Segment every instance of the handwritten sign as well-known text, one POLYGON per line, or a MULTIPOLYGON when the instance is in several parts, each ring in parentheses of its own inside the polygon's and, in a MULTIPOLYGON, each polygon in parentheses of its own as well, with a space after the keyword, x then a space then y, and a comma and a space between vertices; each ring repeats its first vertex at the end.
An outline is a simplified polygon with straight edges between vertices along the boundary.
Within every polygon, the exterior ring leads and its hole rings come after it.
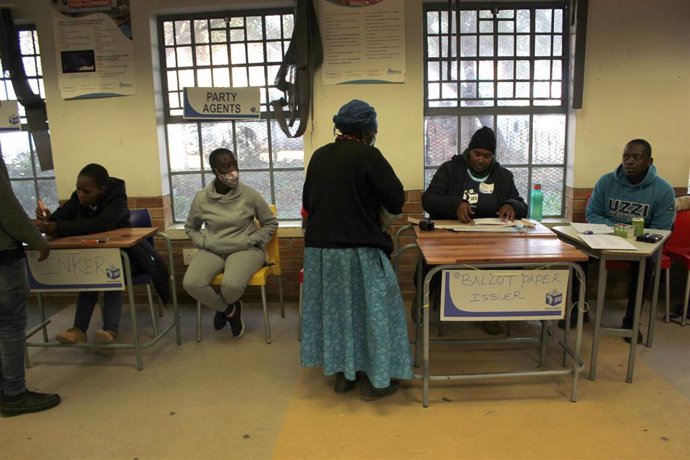
POLYGON ((442 270, 441 320, 448 321, 522 320, 532 319, 547 320, 563 318, 568 285, 569 270, 442 270))
POLYGON ((51 250, 48 259, 38 262, 39 255, 37 251, 27 251, 27 259, 29 283, 30 289, 34 292, 100 291, 117 290, 123 290, 125 282, 120 250, 116 248, 102 248, 97 249, 75 249, 51 250))
POLYGON ((184 105, 183 118, 188 119, 260 119, 260 89, 256 87, 229 88, 213 87, 187 87, 183 89, 184 95, 184 105))

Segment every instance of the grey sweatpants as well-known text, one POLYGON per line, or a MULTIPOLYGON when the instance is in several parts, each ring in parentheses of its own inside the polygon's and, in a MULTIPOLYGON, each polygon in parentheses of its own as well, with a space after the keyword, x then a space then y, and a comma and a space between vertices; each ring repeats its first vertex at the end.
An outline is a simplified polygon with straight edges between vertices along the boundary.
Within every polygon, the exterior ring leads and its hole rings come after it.
POLYGON ((265 255, 262 249, 253 248, 243 251, 235 252, 224 258, 209 251, 202 249, 194 256, 183 278, 183 287, 188 294, 201 303, 219 311, 225 311, 228 306, 238 300, 245 291, 247 282, 256 271, 264 265, 265 255), (224 273, 219 295, 209 284, 217 274, 224 271, 224 273))

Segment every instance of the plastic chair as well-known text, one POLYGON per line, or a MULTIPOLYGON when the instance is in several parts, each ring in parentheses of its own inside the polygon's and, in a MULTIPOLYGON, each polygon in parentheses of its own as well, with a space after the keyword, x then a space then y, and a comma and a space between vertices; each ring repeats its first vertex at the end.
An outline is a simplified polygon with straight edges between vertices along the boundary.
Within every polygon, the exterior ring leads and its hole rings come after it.
MULTIPOLYGON (((264 320, 266 343, 271 344, 271 337, 268 313, 265 287, 269 276, 276 276, 278 281, 281 312, 281 317, 285 317, 285 311, 283 299, 282 278, 282 272, 280 264, 280 259, 278 233, 277 228, 271 239, 265 247, 267 258, 265 265, 256 272, 252 276, 247 283, 248 286, 260 286, 261 292, 264 320)), ((197 301, 197 342, 201 342, 201 303, 197 301)), ((223 273, 221 272, 211 281, 210 285, 215 286, 220 286, 223 278, 223 273)), ((276 209, 275 205, 270 205, 272 212, 276 215, 276 209)))
MULTIPOLYGON (((671 235, 666 242, 664 246, 664 254, 672 260, 682 265, 688 271, 683 302, 683 308, 681 320, 681 325, 685 327, 686 318, 688 311, 688 303, 690 299, 690 210, 684 210, 678 212, 671 235)), ((667 305, 667 315, 669 314, 667 305)))
MULTIPOLYGON (((150 312, 155 336, 158 336, 158 330, 153 303, 151 288, 152 281, 150 277, 147 273, 132 274, 132 282, 134 286, 141 285, 146 285, 150 312)), ((145 209, 134 209, 130 210, 130 217, 129 222, 131 227, 144 228, 153 227, 151 217, 148 209, 144 208, 145 209)), ((163 305, 158 297, 159 311, 159 315, 163 317, 163 305)), ((153 247, 153 236, 146 239, 153 247)))

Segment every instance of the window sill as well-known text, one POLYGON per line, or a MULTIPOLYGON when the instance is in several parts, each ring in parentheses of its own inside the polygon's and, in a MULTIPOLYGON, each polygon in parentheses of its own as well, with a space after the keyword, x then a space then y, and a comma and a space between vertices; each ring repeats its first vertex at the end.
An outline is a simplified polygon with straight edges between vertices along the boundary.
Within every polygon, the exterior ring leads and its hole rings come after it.
MULTIPOLYGON (((293 225, 285 224, 279 227, 279 238, 299 238, 303 237, 303 234, 300 225, 293 225)), ((165 233, 173 240, 189 240, 189 239, 184 230, 184 224, 181 223, 168 226, 165 230, 165 233)))

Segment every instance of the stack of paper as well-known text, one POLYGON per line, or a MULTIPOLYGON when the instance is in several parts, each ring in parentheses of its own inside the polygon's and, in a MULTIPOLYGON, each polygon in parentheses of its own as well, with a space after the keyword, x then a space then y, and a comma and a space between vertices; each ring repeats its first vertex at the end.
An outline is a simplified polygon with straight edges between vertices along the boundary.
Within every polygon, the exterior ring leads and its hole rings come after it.
POLYGON ((569 224, 580 234, 613 234, 614 232, 613 228, 603 224, 576 223, 569 224))
POLYGON ((586 235, 582 234, 578 236, 588 245, 593 249, 625 250, 637 251, 638 249, 624 238, 614 235, 605 235, 601 234, 595 235, 586 235))

